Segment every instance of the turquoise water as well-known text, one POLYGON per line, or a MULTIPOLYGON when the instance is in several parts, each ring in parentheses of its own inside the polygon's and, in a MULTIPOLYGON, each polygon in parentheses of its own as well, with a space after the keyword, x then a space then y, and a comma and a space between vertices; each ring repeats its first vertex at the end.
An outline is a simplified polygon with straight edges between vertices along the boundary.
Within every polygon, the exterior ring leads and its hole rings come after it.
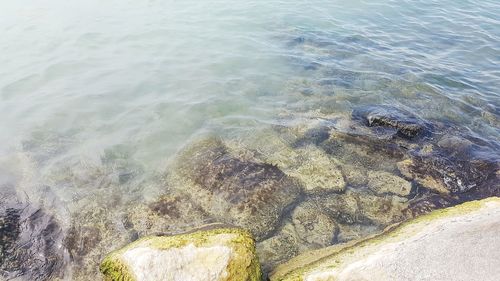
MULTIPOLYGON (((279 116, 314 111, 329 113, 348 113, 356 106, 367 104, 389 104, 418 113, 422 118, 444 122, 463 129, 498 151, 500 132, 500 3, 496 1, 383 1, 272 1, 117 1, 37 1, 19 0, 0 3, 0 174, 0 184, 14 186, 19 197, 37 204, 41 202, 54 213, 65 229, 70 228, 76 214, 87 206, 100 207, 111 204, 117 208, 131 202, 142 203, 162 193, 164 189, 157 182, 178 150, 199 134, 209 131, 223 135, 244 134, 279 122, 279 116), (109 186, 120 199, 112 202, 102 197, 109 186)), ((67 267, 72 268, 73 260, 69 257, 67 267)))

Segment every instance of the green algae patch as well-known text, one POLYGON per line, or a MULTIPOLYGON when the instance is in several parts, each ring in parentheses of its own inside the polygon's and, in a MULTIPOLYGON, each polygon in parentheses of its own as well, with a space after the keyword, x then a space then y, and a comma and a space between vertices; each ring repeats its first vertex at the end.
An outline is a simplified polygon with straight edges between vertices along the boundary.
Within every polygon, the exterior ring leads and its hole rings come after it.
POLYGON ((171 236, 155 236, 145 237, 109 254, 101 263, 100 270, 104 275, 104 280, 118 280, 122 281, 143 280, 178 280, 178 279, 226 281, 232 280, 253 281, 261 280, 261 273, 260 264, 255 252, 255 241, 249 232, 238 228, 226 227, 222 228, 205 229, 183 234, 171 236))
MULTIPOLYGON (((419 260, 414 253, 406 253, 402 258, 396 255, 395 248, 402 249, 409 248, 413 245, 418 244, 423 238, 437 236, 429 240, 425 246, 432 249, 448 240, 438 236, 442 229, 453 229, 445 235, 463 235, 458 237, 470 242, 478 240, 477 233, 483 230, 494 235, 498 225, 497 221, 500 217, 500 198, 493 197, 477 201, 472 201, 450 208, 438 210, 410 221, 390 226, 381 234, 375 235, 362 240, 333 246, 299 255, 286 263, 279 266, 271 273, 270 281, 333 280, 369 280, 392 280, 399 274, 407 274, 401 266, 398 269, 398 261, 406 258, 419 260), (372 263, 374 259, 387 260, 391 258, 397 260, 388 266, 377 264, 380 268, 374 267, 372 263), (361 268, 368 268, 363 272, 355 271, 361 268), (473 229, 467 234, 468 227, 473 229), (379 276, 392 276, 388 278, 379 276)), ((475 242, 462 244, 460 240, 455 242, 458 246, 445 248, 455 252, 466 246, 474 247, 475 242)), ((428 266, 418 270, 434 274, 436 270, 445 271, 428 266)), ((457 262, 446 260, 456 267, 464 262, 457 262)), ((432 256, 439 260, 439 253, 432 256)), ((474 251, 480 255, 483 249, 474 251)), ((491 255, 485 258, 494 259, 491 255)), ((466 256, 457 254, 457 257, 466 256)), ((494 247, 499 245, 490 245, 494 247)))

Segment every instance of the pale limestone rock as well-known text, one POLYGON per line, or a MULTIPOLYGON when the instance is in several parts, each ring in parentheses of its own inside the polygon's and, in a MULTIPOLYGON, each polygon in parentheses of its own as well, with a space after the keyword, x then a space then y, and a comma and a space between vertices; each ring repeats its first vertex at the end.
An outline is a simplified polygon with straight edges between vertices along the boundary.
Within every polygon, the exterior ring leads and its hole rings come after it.
POLYGON ((228 273, 226 268, 233 254, 233 249, 224 246, 204 247, 196 247, 191 243, 184 247, 165 250, 160 250, 148 247, 141 247, 130 249, 123 254, 123 259, 129 266, 131 270, 135 273, 137 280, 151 281, 162 280, 177 280, 194 281, 199 280, 214 281, 227 279, 228 273))
POLYGON ((328 248, 297 257, 286 264, 279 266, 271 276, 271 281, 320 281, 333 280, 337 281, 362 280, 500 280, 500 270, 498 263, 500 256, 500 239, 498 235, 500 228, 500 198, 495 197, 478 201, 470 202, 454 207, 437 211, 400 225, 389 228, 387 232, 364 240, 328 248))
POLYGON ((106 280, 131 280, 142 281, 169 280, 174 281, 178 280, 193 281, 227 281, 231 280, 238 281, 258 281, 261 277, 260 265, 255 253, 255 242, 248 232, 237 228, 216 228, 207 230, 202 230, 191 233, 172 236, 152 236, 143 238, 127 246, 108 255, 101 264, 100 269, 106 280))

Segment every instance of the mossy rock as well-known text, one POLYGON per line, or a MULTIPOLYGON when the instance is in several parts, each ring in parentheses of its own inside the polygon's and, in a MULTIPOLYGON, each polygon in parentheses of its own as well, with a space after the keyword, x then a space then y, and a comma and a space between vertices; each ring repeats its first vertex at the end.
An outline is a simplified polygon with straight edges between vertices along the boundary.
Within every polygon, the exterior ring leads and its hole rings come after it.
POLYGON ((140 280, 174 280, 247 281, 254 281, 261 280, 261 271, 259 262, 255 252, 255 243, 250 233, 239 228, 223 227, 203 230, 172 236, 153 236, 145 237, 109 254, 101 263, 100 270, 104 275, 106 280, 121 280, 125 281, 140 280))
POLYGON ((310 281, 329 280, 490 280, 499 280, 500 274, 497 265, 500 258, 498 234, 500 230, 500 198, 494 197, 482 200, 469 202, 453 207, 436 211, 411 221, 389 227, 384 233, 361 240, 338 245, 303 254, 276 268, 270 277, 270 281, 297 281, 306 280, 310 281))

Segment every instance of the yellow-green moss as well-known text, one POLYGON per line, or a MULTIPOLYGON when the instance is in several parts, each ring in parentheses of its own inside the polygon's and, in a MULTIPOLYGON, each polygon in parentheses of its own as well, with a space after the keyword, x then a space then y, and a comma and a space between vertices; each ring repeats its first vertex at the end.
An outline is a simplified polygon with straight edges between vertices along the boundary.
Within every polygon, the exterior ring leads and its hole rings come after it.
POLYGON ((250 281, 257 281, 261 280, 261 271, 259 262, 255 252, 255 241, 249 232, 243 229, 226 227, 207 230, 201 230, 190 233, 171 236, 152 236, 142 238, 122 248, 111 253, 105 257, 100 266, 100 270, 105 276, 105 280, 122 281, 134 281, 136 279, 132 272, 122 260, 121 257, 125 252, 138 246, 156 249, 163 249, 180 248, 190 244, 199 247, 206 246, 219 243, 218 239, 220 234, 235 234, 225 244, 233 249, 236 257, 231 260, 227 268, 228 276, 227 281, 233 280, 250 281))
POLYGON ((429 223, 440 219, 454 217, 476 211, 480 209, 490 202, 496 202, 500 203, 500 197, 493 197, 482 200, 467 202, 457 206, 445 209, 437 210, 413 220, 390 226, 381 234, 375 235, 359 241, 331 247, 308 253, 301 255, 278 267, 271 275, 270 281, 302 281, 307 274, 316 271, 329 270, 340 267, 346 258, 356 252, 364 248, 380 245, 389 239, 396 239, 401 240, 410 236, 425 226, 429 223))

